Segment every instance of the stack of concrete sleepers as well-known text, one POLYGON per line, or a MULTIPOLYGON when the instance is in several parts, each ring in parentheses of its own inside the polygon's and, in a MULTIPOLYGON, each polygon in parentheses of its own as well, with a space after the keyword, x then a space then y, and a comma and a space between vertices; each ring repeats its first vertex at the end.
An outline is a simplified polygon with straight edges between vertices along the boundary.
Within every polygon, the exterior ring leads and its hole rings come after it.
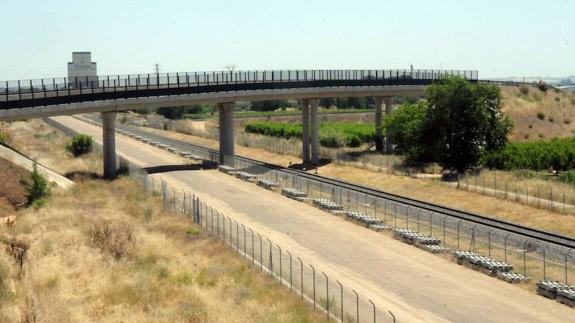
POLYGON ((242 180, 250 182, 254 182, 257 180, 257 176, 253 174, 247 172, 241 171, 239 171, 234 174, 237 178, 243 179, 242 180))
POLYGON ((218 168, 218 170, 226 174, 234 175, 232 174, 235 173, 236 170, 233 167, 224 165, 220 165, 218 168))
POLYGON ((282 188, 282 190, 281 194, 288 197, 298 201, 302 202, 307 198, 307 194, 306 193, 293 188, 282 188))
POLYGON ((575 305, 575 287, 567 285, 557 281, 545 280, 543 281, 538 281, 536 285, 537 287, 537 293, 548 298, 552 299, 556 299, 571 306, 575 305))
POLYGON ((362 223, 369 227, 371 225, 377 224, 381 224, 383 222, 382 221, 376 218, 357 211, 348 211, 345 213, 347 219, 352 219, 354 220, 362 223))
POLYGON ((482 271, 493 276, 497 275, 498 272, 510 272, 513 270, 513 266, 504 262, 500 261, 484 256, 478 254, 473 252, 463 251, 454 251, 453 255, 457 260, 458 264, 466 265, 476 270, 482 271))
POLYGON ((279 185, 276 183, 272 181, 264 179, 258 179, 257 181, 257 185, 267 189, 270 190, 272 190, 278 187, 279 185))
POLYGON ((329 211, 336 211, 336 210, 340 211, 343 209, 342 205, 338 204, 327 199, 315 198, 317 199, 313 199, 313 205, 317 206, 318 208, 329 211))
POLYGON ((529 281, 529 278, 521 274, 513 272, 497 272, 497 277, 500 279, 510 283, 518 283, 525 282, 529 281))

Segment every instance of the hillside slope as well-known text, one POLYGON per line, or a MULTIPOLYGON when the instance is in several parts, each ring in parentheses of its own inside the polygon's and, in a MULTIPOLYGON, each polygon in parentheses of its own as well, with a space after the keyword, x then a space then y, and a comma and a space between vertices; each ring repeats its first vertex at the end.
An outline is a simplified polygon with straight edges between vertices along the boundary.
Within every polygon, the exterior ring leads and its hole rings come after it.
POLYGON ((551 139, 557 137, 567 137, 572 136, 575 132, 575 94, 563 91, 559 92, 550 89, 546 92, 541 91, 535 87, 528 87, 529 91, 527 94, 522 94, 519 87, 503 86, 501 87, 503 98, 503 112, 513 120, 514 124, 514 128, 510 138, 511 141, 522 141, 545 140, 551 139))

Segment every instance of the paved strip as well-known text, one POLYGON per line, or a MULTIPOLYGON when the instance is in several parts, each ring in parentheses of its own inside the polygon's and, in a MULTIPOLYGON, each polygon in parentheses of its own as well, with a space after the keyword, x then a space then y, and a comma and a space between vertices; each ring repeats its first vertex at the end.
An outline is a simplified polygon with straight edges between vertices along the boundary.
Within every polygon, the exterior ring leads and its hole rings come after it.
MULTIPOLYGON (((451 262, 385 236, 350 223, 305 204, 295 201, 216 171, 178 171, 161 175, 172 185, 195 192, 207 202, 227 215, 255 229, 309 262, 314 264, 331 277, 360 292, 362 296, 370 298, 379 308, 390 309, 403 322, 425 321, 430 322, 556 322, 569 321, 575 314, 573 309, 451 262)), ((146 167, 182 163, 182 158, 118 134, 116 144, 119 153, 146 167)), ((101 140, 101 129, 70 117, 56 117, 54 119, 74 129, 94 136, 97 140, 101 140)))

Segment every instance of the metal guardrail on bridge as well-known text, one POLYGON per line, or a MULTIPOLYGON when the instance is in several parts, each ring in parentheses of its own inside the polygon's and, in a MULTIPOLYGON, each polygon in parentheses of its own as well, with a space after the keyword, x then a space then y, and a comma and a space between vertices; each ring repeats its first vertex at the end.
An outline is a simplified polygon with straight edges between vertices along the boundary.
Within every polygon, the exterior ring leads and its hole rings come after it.
POLYGON ((170 95, 250 90, 325 87, 341 86, 428 85, 437 80, 450 75, 460 76, 472 81, 478 81, 478 72, 467 70, 271 70, 269 71, 236 71, 169 73, 100 76, 94 77, 58 78, 6 81, 0 83, 0 109, 9 109, 90 101, 170 95))

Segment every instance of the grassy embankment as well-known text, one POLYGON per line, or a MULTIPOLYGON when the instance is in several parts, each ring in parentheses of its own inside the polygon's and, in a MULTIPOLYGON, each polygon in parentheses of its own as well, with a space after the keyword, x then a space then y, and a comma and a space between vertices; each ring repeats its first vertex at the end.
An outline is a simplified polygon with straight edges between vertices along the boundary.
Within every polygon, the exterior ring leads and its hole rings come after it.
MULTIPOLYGON (((0 226, 0 239, 12 248, 10 253, 0 253, 0 322, 83 322, 90 321, 113 322, 283 322, 314 322, 323 320, 323 316, 313 312, 309 305, 300 301, 296 296, 244 263, 230 250, 191 224, 188 219, 166 212, 158 198, 148 198, 140 188, 126 178, 110 182, 89 179, 85 176, 69 191, 54 190, 44 207, 17 210, 14 226, 0 226), (19 266, 19 259, 24 259, 23 266, 19 266)), ((95 173, 90 155, 71 163, 72 157, 64 153, 66 140, 63 134, 42 125, 49 137, 53 144, 44 146, 34 143, 33 129, 37 129, 39 122, 16 124, 21 142, 31 141, 31 147, 26 147, 44 158, 45 163, 55 163, 58 156, 64 157, 57 170, 68 173, 81 168, 86 172, 95 173)))

